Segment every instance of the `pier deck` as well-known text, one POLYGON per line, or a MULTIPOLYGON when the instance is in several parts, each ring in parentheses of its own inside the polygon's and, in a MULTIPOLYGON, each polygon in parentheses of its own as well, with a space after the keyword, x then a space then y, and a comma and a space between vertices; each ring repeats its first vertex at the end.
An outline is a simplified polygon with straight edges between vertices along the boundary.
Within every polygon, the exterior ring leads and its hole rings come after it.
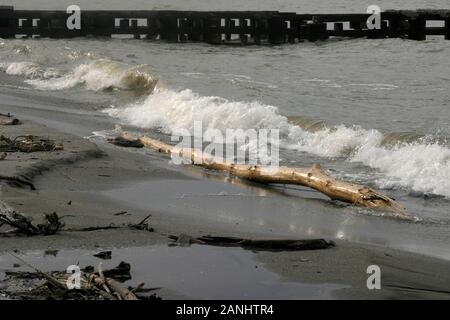
POLYGON ((202 11, 80 11, 81 29, 69 30, 66 23, 71 14, 64 11, 38 11, 16 10, 10 6, 0 6, 0 38, 33 37, 43 37, 56 38, 129 36, 137 39, 160 40, 171 42, 204 42, 212 44, 278 44, 325 40, 331 37, 404 38, 415 40, 425 40, 428 35, 440 35, 450 40, 450 10, 419 10, 415 11, 395 10, 381 12, 381 29, 369 29, 366 23, 371 14, 301 14, 290 12, 266 11, 216 11, 212 12, 202 11), (436 21, 437 26, 429 26, 428 21, 436 21))

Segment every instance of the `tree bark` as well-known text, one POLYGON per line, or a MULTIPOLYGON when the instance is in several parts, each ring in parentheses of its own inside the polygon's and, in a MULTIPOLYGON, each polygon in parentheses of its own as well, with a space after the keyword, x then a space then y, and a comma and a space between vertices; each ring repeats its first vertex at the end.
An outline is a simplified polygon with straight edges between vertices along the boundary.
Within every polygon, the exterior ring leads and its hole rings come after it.
POLYGON ((192 164, 213 170, 226 171, 240 178, 263 183, 290 184, 306 186, 323 193, 332 199, 356 205, 363 207, 381 209, 386 210, 392 216, 408 219, 410 216, 404 207, 391 198, 367 186, 339 180, 326 174, 317 163, 310 168, 268 167, 253 165, 243 165, 225 162, 221 159, 216 158, 199 150, 178 148, 145 136, 137 137, 125 131, 120 133, 122 138, 130 140, 138 140, 145 146, 149 148, 154 149, 161 153, 171 155, 176 154, 181 158, 190 159, 192 164))

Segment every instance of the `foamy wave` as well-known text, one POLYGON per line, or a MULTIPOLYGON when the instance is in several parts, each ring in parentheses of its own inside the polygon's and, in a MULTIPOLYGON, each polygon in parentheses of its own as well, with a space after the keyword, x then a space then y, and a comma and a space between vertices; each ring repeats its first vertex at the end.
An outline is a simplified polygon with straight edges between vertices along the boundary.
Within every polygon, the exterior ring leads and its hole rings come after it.
POLYGON ((57 72, 53 69, 46 69, 37 63, 24 61, 24 62, 0 63, 0 69, 4 72, 9 75, 23 76, 30 79, 35 79, 37 78, 44 79, 53 77, 57 75, 57 72))
POLYGON ((432 194, 441 195, 450 198, 450 151, 449 149, 437 144, 424 145, 420 144, 409 144, 405 145, 399 145, 391 149, 387 149, 376 145, 372 145, 362 146, 349 161, 359 161, 371 167, 378 169, 385 174, 386 178, 381 178, 376 182, 382 187, 407 187, 413 190, 427 194, 432 194))
POLYGON ((146 93, 152 92, 158 81, 147 69, 145 66, 130 67, 126 65, 110 61, 110 60, 101 59, 90 63, 79 65, 71 72, 61 77, 50 79, 33 79, 26 82, 41 90, 60 90, 69 89, 81 84, 85 85, 88 90, 97 91, 112 89, 128 90, 146 93))
POLYGON ((327 128, 314 132, 309 132, 298 126, 291 126, 289 132, 289 141, 288 148, 297 150, 325 157, 342 157, 347 156, 359 147, 366 145, 376 145, 382 141, 383 136, 378 130, 366 130, 357 126, 349 127, 342 125, 331 128, 327 128))
POLYGON ((359 162, 379 170, 385 178, 376 181, 382 187, 401 187, 424 193, 442 195, 450 198, 450 149, 437 143, 426 143, 420 140, 413 142, 405 142, 400 139, 398 143, 392 143, 392 136, 386 144, 386 135, 376 130, 369 130, 356 126, 349 127, 342 125, 331 128, 322 124, 313 126, 314 130, 309 131, 299 126, 303 120, 296 124, 284 116, 280 115, 277 107, 262 104, 258 102, 236 102, 217 97, 209 97, 201 96, 189 90, 178 91, 166 90, 157 90, 143 101, 120 108, 113 107, 104 111, 110 115, 117 118, 123 123, 147 129, 157 128, 168 134, 182 128, 192 132, 194 121, 202 121, 204 129, 218 129, 223 131, 229 128, 252 129, 280 129, 282 147, 330 158, 338 157, 350 162, 359 162))
POLYGON ((288 126, 287 118, 278 114, 278 109, 273 106, 263 105, 257 102, 246 103, 244 102, 234 102, 219 97, 209 96, 200 96, 190 90, 177 91, 167 90, 156 90, 153 94, 149 95, 144 102, 130 105, 123 108, 111 108, 104 111, 112 116, 120 119, 124 122, 142 128, 158 128, 169 134, 180 128, 186 129, 192 132, 194 121, 202 121, 205 129, 215 128, 221 130, 237 128, 279 128, 288 126))

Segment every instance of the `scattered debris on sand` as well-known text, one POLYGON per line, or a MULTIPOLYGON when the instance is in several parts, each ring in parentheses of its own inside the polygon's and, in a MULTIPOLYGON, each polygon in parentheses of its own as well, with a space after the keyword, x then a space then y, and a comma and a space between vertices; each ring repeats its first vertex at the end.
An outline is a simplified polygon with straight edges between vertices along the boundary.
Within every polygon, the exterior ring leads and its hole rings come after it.
POLYGON ((169 238, 175 241, 172 245, 188 246, 191 244, 212 245, 216 246, 235 247, 241 247, 245 249, 254 250, 281 251, 289 251, 312 250, 325 249, 336 246, 334 242, 323 239, 292 240, 277 239, 273 240, 269 239, 260 240, 239 238, 235 237, 227 237, 205 236, 194 238, 188 235, 183 234, 179 236, 169 236, 169 238))
POLYGON ((154 232, 154 228, 150 227, 148 220, 150 219, 151 215, 149 215, 139 222, 140 223, 134 224, 128 224, 128 227, 132 229, 143 230, 143 231, 154 232))
POLYGON ((18 136, 13 139, 0 135, 0 152, 23 152, 27 153, 34 152, 48 152, 52 151, 63 150, 63 144, 57 144, 55 141, 48 139, 31 135, 26 135, 18 136))
POLYGON ((64 224, 55 212, 48 214, 43 215, 45 220, 43 224, 33 224, 31 218, 25 216, 15 211, 8 211, 6 212, 0 212, 0 227, 7 225, 13 228, 13 229, 4 232, 0 232, 0 236, 29 236, 44 235, 44 236, 57 234, 56 233, 65 226, 64 224))
POLYGON ((34 272, 14 271, 6 271, 0 291, 5 297, 14 297, 14 299, 53 300, 150 300, 161 299, 154 294, 150 295, 146 294, 159 288, 144 288, 144 283, 140 283, 135 287, 125 287, 123 283, 131 279, 131 265, 123 261, 116 267, 112 269, 102 270, 102 264, 100 263, 96 271, 93 266, 88 266, 82 269, 77 267, 72 273, 65 271, 44 272, 30 265, 25 261, 16 255, 10 253, 23 264, 34 270, 34 272))
POLYGON ((107 226, 84 227, 80 228, 65 228, 65 224, 61 219, 65 217, 59 217, 56 212, 49 214, 44 214, 45 223, 36 225, 32 223, 32 219, 14 210, 0 210, 0 229, 5 225, 12 227, 13 229, 5 231, 0 231, 0 237, 25 236, 30 236, 45 235, 43 236, 54 235, 59 231, 72 232, 85 232, 116 229, 132 229, 150 232, 154 232, 154 229, 150 226, 148 221, 151 216, 150 214, 138 223, 131 223, 119 225, 111 224, 107 226))
POLYGON ((150 219, 151 215, 148 215, 142 220, 138 223, 131 223, 118 225, 114 224, 112 224, 105 226, 82 227, 80 228, 65 228, 64 231, 79 232, 87 232, 104 230, 121 229, 129 229, 140 230, 150 232, 154 232, 154 228, 150 227, 148 220, 150 219))

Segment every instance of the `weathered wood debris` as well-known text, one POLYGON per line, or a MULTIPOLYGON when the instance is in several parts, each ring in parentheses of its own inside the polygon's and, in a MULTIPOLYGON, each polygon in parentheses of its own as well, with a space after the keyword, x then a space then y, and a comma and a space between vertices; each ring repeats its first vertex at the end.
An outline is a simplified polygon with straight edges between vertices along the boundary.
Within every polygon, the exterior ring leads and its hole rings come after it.
POLYGON ((391 216, 407 219, 411 218, 405 208, 393 199, 367 186, 339 180, 329 175, 317 164, 309 168, 278 167, 278 168, 253 165, 246 165, 231 163, 215 157, 200 150, 189 148, 180 148, 163 143, 155 139, 145 136, 138 137, 126 131, 122 131, 118 133, 123 139, 134 140, 138 140, 147 147, 168 155, 176 155, 184 159, 188 159, 195 165, 212 170, 224 171, 240 178, 261 183, 270 184, 291 184, 309 187, 323 193, 332 199, 368 208, 381 209, 391 216))
POLYGON ((131 279, 130 271, 131 267, 127 262, 121 262, 116 268, 104 270, 101 263, 96 270, 93 266, 88 266, 80 270, 80 287, 71 287, 67 284, 73 283, 70 278, 73 274, 62 271, 44 272, 32 266, 15 254, 11 254, 23 264, 33 269, 35 272, 11 271, 5 271, 5 279, 1 280, 3 285, 1 291, 7 295, 10 293, 16 299, 88 300, 126 300, 159 299, 155 294, 149 296, 147 293, 155 290, 159 288, 144 289, 144 283, 140 283, 135 287, 126 287, 122 283, 131 279), (9 292, 8 288, 10 283, 13 283, 13 289, 9 292), (27 289, 17 292, 20 287, 27 289))
POLYGON ((54 151, 63 150, 63 145, 59 144, 52 140, 40 137, 29 135, 18 136, 12 139, 1 134, 0 139, 0 152, 23 152, 27 153, 36 152, 47 152, 54 151))
POLYGON ((0 232, 0 236, 16 236, 23 235, 21 236, 51 235, 55 234, 64 227, 64 224, 55 212, 48 214, 44 214, 44 223, 40 224, 33 224, 32 219, 21 214, 15 211, 0 212, 0 227, 7 225, 13 228, 13 229, 4 232, 0 232))
POLYGON ((279 251, 291 251, 312 250, 325 249, 336 246, 334 242, 323 239, 285 240, 287 239, 249 239, 234 237, 204 236, 195 238, 188 235, 183 234, 179 236, 169 236, 169 238, 175 241, 174 244, 182 246, 187 246, 192 244, 209 245, 228 247, 241 247, 245 249, 254 250, 279 251))
POLYGON ((149 219, 152 215, 149 215, 139 222, 117 225, 112 224, 105 226, 85 227, 75 228, 77 227, 66 228, 65 223, 61 220, 65 217, 59 217, 56 212, 49 214, 44 214, 44 223, 38 224, 33 223, 32 219, 14 210, 8 210, 0 208, 0 228, 7 226, 11 227, 12 229, 4 231, 0 231, 0 237, 25 236, 35 236, 40 235, 44 236, 53 235, 61 231, 70 232, 86 232, 117 229, 128 229, 145 231, 150 232, 154 232, 154 230, 149 224, 149 219))
POLYGON ((16 125, 20 124, 20 120, 14 117, 10 114, 1 114, 0 112, 0 125, 16 125))

